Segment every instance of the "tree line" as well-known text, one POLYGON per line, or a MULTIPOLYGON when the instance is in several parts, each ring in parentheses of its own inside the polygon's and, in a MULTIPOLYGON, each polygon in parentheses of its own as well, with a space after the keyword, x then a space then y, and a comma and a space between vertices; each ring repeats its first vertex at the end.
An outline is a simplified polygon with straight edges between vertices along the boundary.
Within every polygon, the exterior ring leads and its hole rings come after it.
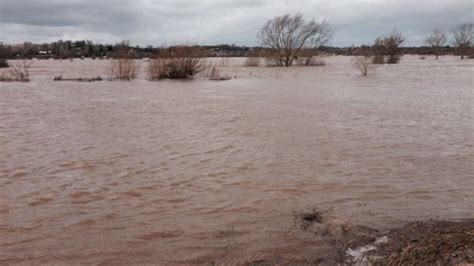
MULTIPOLYGON (((397 63, 402 54, 420 54, 424 55, 433 54, 437 59, 440 54, 460 55, 463 60, 465 56, 474 57, 473 40, 474 23, 467 23, 459 26, 449 34, 437 28, 425 38, 424 46, 418 47, 401 47, 405 40, 403 34, 395 30, 391 33, 377 38, 374 43, 355 47, 333 47, 328 45, 334 33, 328 21, 305 20, 301 14, 292 15, 288 14, 271 19, 263 25, 257 35, 261 46, 254 47, 238 46, 234 45, 194 46, 206 51, 206 56, 230 56, 234 57, 247 56, 261 56, 273 61, 274 65, 290 66, 299 58, 310 58, 321 53, 327 53, 339 55, 358 55, 362 53, 374 55, 374 60, 389 63, 397 63), (452 42, 447 41, 452 34, 452 42)), ((76 41, 66 40, 60 40, 55 42, 38 44, 27 42, 20 44, 11 45, 0 43, 0 59, 29 59, 34 58, 49 59, 100 58, 116 58, 122 48, 124 43, 110 44, 102 44, 87 40, 76 41)), ((135 58, 148 58, 157 55, 170 48, 148 46, 144 47, 128 45, 128 49, 133 49, 135 58)))
MULTIPOLYGON (((5 44, 0 41, 0 59, 30 59, 34 58, 43 59, 64 59, 87 58, 99 59, 108 58, 115 58, 122 48, 123 43, 109 44, 105 44, 95 43, 89 40, 74 41, 68 40, 61 40, 53 42, 38 44, 29 42, 25 42, 20 44, 5 44)), ((208 51, 208 56, 225 56, 240 57, 245 56, 248 51, 253 49, 249 47, 224 44, 219 45, 202 45, 204 46, 194 45, 194 46, 202 48, 208 51)), ((129 45, 129 48, 134 50, 136 58, 140 59, 152 56, 158 54, 161 50, 169 48, 148 46, 142 47, 138 45, 134 46, 129 45)))

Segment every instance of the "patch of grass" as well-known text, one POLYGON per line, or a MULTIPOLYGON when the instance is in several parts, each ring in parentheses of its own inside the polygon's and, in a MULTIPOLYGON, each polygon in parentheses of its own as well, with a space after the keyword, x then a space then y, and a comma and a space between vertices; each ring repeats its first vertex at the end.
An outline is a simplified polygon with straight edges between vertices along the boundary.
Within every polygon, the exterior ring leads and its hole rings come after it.
POLYGON ((63 78, 61 74, 60 76, 57 76, 52 80, 57 81, 68 81, 85 82, 91 82, 100 81, 104 80, 99 76, 90 78, 63 78))

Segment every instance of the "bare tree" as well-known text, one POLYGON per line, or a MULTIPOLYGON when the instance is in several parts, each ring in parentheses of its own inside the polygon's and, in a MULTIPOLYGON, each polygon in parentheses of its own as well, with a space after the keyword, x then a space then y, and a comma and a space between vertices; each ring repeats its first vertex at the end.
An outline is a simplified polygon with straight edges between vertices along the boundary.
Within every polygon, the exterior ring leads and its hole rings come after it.
POLYGON ((459 52, 461 55, 461 59, 464 59, 465 54, 471 49, 472 44, 474 36, 474 23, 466 23, 459 26, 453 31, 454 39, 454 43, 457 48, 458 48, 459 52))
POLYGON ((374 55, 373 48, 371 48, 367 46, 362 46, 362 47, 358 49, 354 52, 355 56, 351 58, 351 63, 353 67, 357 69, 361 74, 363 76, 367 76, 368 72, 375 67, 374 57, 377 55, 374 55))
POLYGON ((433 51, 437 60, 440 53, 440 48, 446 44, 447 39, 447 35, 442 31, 438 29, 435 29, 425 40, 425 44, 430 45, 433 49, 433 51))
POLYGON ((289 14, 272 19, 266 22, 259 32, 258 36, 263 46, 270 48, 273 50, 272 56, 279 66, 291 66, 293 62, 298 56, 302 48, 316 48, 328 42, 332 35, 332 31, 330 30, 329 23, 325 20, 319 23, 314 20, 306 21, 301 14, 292 15, 289 14))
POLYGON ((400 58, 400 46, 405 40, 402 34, 395 29, 392 33, 386 36, 380 37, 377 38, 372 48, 374 54, 373 61, 374 64, 385 64, 383 63, 395 64, 399 62, 400 58), (385 62, 385 55, 388 58, 385 62))
POLYGON ((208 76, 209 80, 217 81, 230 80, 231 78, 231 77, 227 75, 223 75, 220 70, 216 65, 210 65, 209 67, 210 71, 207 74, 207 78, 208 76))
POLYGON ((385 62, 385 48, 384 37, 378 37, 375 41, 373 46, 371 48, 373 54, 372 61, 373 64, 384 64, 385 62))
POLYGON ((320 59, 316 61, 315 57, 319 55, 319 49, 330 41, 334 33, 330 26, 328 20, 323 19, 319 26, 319 31, 309 39, 309 45, 308 49, 302 49, 307 51, 304 62, 305 66, 325 65, 324 61, 320 59))
POLYGON ((362 76, 367 76, 367 75, 369 71, 373 66, 373 56, 369 55, 357 55, 353 57, 352 56, 351 62, 354 67, 358 70, 359 70, 362 76))
POLYGON ((399 47, 405 40, 404 36, 399 32, 395 29, 392 33, 388 35, 383 38, 383 45, 385 49, 386 55, 388 56, 387 63, 391 64, 395 64, 399 62, 400 58, 400 49, 399 47))

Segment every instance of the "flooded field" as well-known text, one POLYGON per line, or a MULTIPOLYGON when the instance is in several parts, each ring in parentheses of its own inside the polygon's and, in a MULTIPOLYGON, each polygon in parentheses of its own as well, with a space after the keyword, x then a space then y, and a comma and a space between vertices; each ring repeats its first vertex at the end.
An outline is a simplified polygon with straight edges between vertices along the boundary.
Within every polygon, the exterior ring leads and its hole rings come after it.
POLYGON ((473 77, 474 61, 450 57, 420 59, 414 56, 405 56, 400 65, 383 65, 364 78, 350 66, 350 57, 327 57, 327 66, 280 68, 268 67, 246 68, 238 66, 244 59, 214 60, 233 80, 217 82, 198 77, 194 80, 149 82, 142 77, 132 82, 105 81, 88 83, 52 81, 55 76, 80 77, 107 76, 107 61, 80 60, 70 61, 33 61, 31 83, 0 83, 0 263, 48 264, 53 263, 107 264, 126 263, 190 264, 195 263, 240 264, 271 259, 282 262, 317 261, 331 249, 331 244, 321 237, 295 227, 294 215, 314 208, 331 210, 337 218, 378 229, 393 228, 406 222, 433 218, 447 220, 473 218, 474 194, 473 77))

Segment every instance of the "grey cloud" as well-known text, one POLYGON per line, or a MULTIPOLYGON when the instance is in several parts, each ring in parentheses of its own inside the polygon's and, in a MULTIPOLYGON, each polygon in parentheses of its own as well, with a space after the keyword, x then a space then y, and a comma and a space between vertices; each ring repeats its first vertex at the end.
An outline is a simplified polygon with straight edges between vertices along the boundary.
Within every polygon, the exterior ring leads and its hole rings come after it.
POLYGON ((308 18, 315 17, 316 19, 329 18, 335 31, 332 45, 345 46, 355 44, 371 43, 376 37, 389 32, 396 27, 407 36, 407 45, 421 45, 424 37, 434 28, 440 28, 448 31, 458 24, 473 21, 473 0, 453 0, 449 1, 431 0, 412 1, 406 0, 355 0, 283 0, 279 1, 265 0, 104 0, 0 0, 0 41, 9 42, 33 41, 38 42, 69 38, 76 39, 89 39, 101 42, 116 42, 125 38, 142 45, 159 45, 185 42, 203 44, 232 43, 243 45, 258 45, 256 34, 262 24, 270 18, 287 13, 301 12, 308 18))

